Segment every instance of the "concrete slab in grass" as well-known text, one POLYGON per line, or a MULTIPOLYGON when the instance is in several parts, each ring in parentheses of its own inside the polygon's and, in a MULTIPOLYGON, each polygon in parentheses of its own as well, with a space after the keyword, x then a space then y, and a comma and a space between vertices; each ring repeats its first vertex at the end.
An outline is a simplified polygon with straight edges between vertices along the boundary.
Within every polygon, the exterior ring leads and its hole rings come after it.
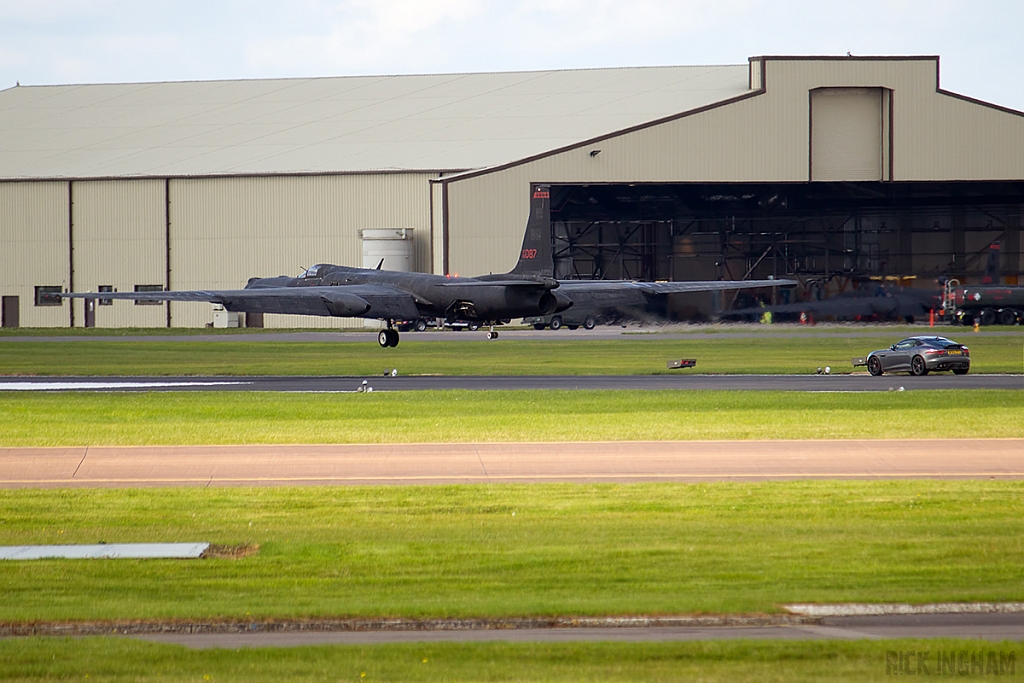
POLYGON ((115 544, 73 545, 42 545, 0 546, 0 560, 27 560, 60 558, 67 559, 197 559, 206 551, 210 544, 206 542, 197 543, 137 543, 115 544))

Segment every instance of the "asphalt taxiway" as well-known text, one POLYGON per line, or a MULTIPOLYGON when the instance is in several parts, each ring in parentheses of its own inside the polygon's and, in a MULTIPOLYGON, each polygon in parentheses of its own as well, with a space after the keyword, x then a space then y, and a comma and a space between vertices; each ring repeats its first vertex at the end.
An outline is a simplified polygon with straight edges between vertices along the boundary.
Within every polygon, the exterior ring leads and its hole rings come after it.
POLYGON ((231 648, 286 647, 332 644, 376 644, 414 642, 563 642, 600 641, 609 642, 702 641, 745 639, 798 640, 872 640, 910 638, 961 638, 985 641, 1024 641, 1024 614, 946 614, 863 617, 832 617, 809 623, 744 626, 575 627, 547 628, 449 629, 417 630, 287 631, 240 633, 151 633, 134 636, 148 641, 181 645, 195 649, 231 648))
POLYGON ((762 390, 816 392, 854 392, 941 389, 1009 389, 1024 390, 1024 375, 975 375, 957 376, 947 373, 916 377, 904 375, 888 375, 873 377, 867 374, 775 375, 713 375, 693 374, 683 370, 676 374, 654 375, 552 375, 518 376, 334 376, 108 377, 0 377, 0 391, 239 391, 296 392, 356 392, 367 389, 375 391, 472 390, 762 390))
MULTIPOLYGON (((434 330, 401 333, 402 344, 408 341, 452 341, 482 343, 500 343, 507 340, 541 340, 545 341, 579 339, 600 340, 629 339, 704 340, 782 338, 794 339, 835 337, 844 339, 890 335, 894 341, 913 335, 935 335, 968 339, 969 328, 916 326, 877 324, 822 324, 811 327, 788 325, 729 324, 695 325, 682 323, 675 324, 612 326, 599 326, 592 330, 563 328, 557 331, 498 327, 499 339, 488 340, 484 327, 476 331, 434 330)), ((61 335, 12 335, 2 337, 1 342, 130 342, 135 343, 158 342, 291 342, 360 343, 376 345, 377 331, 335 330, 265 330, 243 329, 212 330, 195 333, 180 330, 174 334, 161 334, 158 328, 151 328, 142 333, 131 331, 127 333, 61 335)), ((1011 329, 986 329, 981 333, 988 337, 1024 337, 1024 332, 1011 329)))

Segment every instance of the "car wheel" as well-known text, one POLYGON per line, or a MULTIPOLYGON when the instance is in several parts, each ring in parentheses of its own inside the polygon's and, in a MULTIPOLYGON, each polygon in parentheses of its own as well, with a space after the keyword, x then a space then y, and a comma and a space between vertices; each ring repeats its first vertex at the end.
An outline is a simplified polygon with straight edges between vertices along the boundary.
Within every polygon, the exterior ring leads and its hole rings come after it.
POLYGON ((881 376, 883 373, 882 365, 878 357, 870 357, 867 362, 867 366, 869 373, 873 376, 881 376))
POLYGON ((999 324, 1009 326, 1015 325, 1017 320, 1017 313, 1012 309, 1006 308, 999 312, 999 324))
POLYGON ((468 329, 471 331, 475 331, 479 329, 480 325, 479 323, 475 322, 470 322, 468 325, 468 329))
POLYGON ((986 308, 981 311, 980 318, 980 324, 984 326, 989 326, 995 324, 996 320, 996 312, 992 309, 986 308))
POLYGON ((427 322, 421 319, 416 321, 415 326, 415 331, 420 332, 426 331, 427 327, 427 322))
POLYGON ((912 358, 911 365, 911 375, 918 376, 922 376, 928 374, 928 370, 924 359, 921 355, 917 355, 912 358))
POLYGON ((552 330, 559 330, 562 326, 562 318, 556 316, 551 319, 550 326, 552 330))
POLYGON ((583 326, 586 330, 592 330, 596 326, 596 322, 594 318, 589 316, 584 319, 583 326))
POLYGON ((955 368, 952 370, 953 374, 958 375, 966 375, 969 371, 969 367, 964 367, 960 368, 955 368))

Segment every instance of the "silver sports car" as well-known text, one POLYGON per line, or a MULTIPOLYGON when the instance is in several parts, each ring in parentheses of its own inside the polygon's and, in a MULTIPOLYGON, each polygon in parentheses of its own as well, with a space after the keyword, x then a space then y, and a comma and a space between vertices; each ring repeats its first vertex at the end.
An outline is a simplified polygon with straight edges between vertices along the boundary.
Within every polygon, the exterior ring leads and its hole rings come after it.
POLYGON ((908 372, 915 376, 925 375, 932 371, 950 370, 955 374, 962 375, 968 373, 970 366, 970 357, 968 347, 943 337, 933 336, 915 336, 900 341, 886 349, 871 352, 867 358, 867 367, 871 375, 879 376, 887 372, 908 372))

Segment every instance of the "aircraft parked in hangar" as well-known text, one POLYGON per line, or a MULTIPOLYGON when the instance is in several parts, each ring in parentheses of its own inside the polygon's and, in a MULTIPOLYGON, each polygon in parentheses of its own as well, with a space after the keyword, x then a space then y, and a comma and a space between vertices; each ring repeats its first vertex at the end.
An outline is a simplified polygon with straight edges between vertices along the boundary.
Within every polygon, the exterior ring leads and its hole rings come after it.
MULTIPOLYGON (((223 305, 228 311, 369 318, 383 320, 388 327, 379 331, 378 342, 383 347, 398 346, 399 336, 395 321, 437 317, 454 320, 474 321, 489 326, 488 339, 498 336, 493 327, 514 318, 554 314, 576 305, 611 307, 645 305, 646 297, 664 294, 796 285, 794 280, 773 280, 656 282, 555 280, 549 222, 550 195, 548 186, 536 185, 532 188, 531 210, 518 263, 510 273, 471 277, 458 277, 379 270, 324 264, 311 267, 298 277, 251 278, 244 289, 152 292, 103 292, 103 299, 174 301, 204 301, 223 305)), ((89 299, 101 297, 96 293, 66 293, 61 297, 89 299)))
POLYGON ((724 318, 747 317, 756 319, 765 313, 798 315, 806 314, 814 320, 821 320, 831 317, 842 320, 903 320, 911 324, 916 319, 927 318, 930 311, 938 311, 941 306, 941 291, 910 288, 901 288, 874 284, 869 287, 839 294, 828 299, 786 304, 746 307, 721 311, 719 315, 724 318))
MULTIPOLYGON (((958 280, 940 277, 941 289, 932 289, 895 287, 878 282, 867 282, 860 288, 825 299, 778 305, 750 306, 721 311, 722 318, 746 317, 756 319, 765 313, 812 316, 809 320, 829 318, 840 320, 902 320, 911 324, 917 319, 940 316, 950 323, 972 324, 976 314, 984 325, 996 324, 998 315, 1002 317, 1000 324, 1015 325, 1020 317, 1019 295, 1017 304, 1006 301, 1006 293, 1020 289, 1015 285, 1000 285, 1000 241, 989 243, 986 266, 981 286, 969 285, 972 292, 1000 291, 1001 298, 996 300, 989 299, 976 306, 951 304, 959 292, 962 300, 964 288, 958 280)), ((979 293, 975 301, 982 300, 979 293)))

